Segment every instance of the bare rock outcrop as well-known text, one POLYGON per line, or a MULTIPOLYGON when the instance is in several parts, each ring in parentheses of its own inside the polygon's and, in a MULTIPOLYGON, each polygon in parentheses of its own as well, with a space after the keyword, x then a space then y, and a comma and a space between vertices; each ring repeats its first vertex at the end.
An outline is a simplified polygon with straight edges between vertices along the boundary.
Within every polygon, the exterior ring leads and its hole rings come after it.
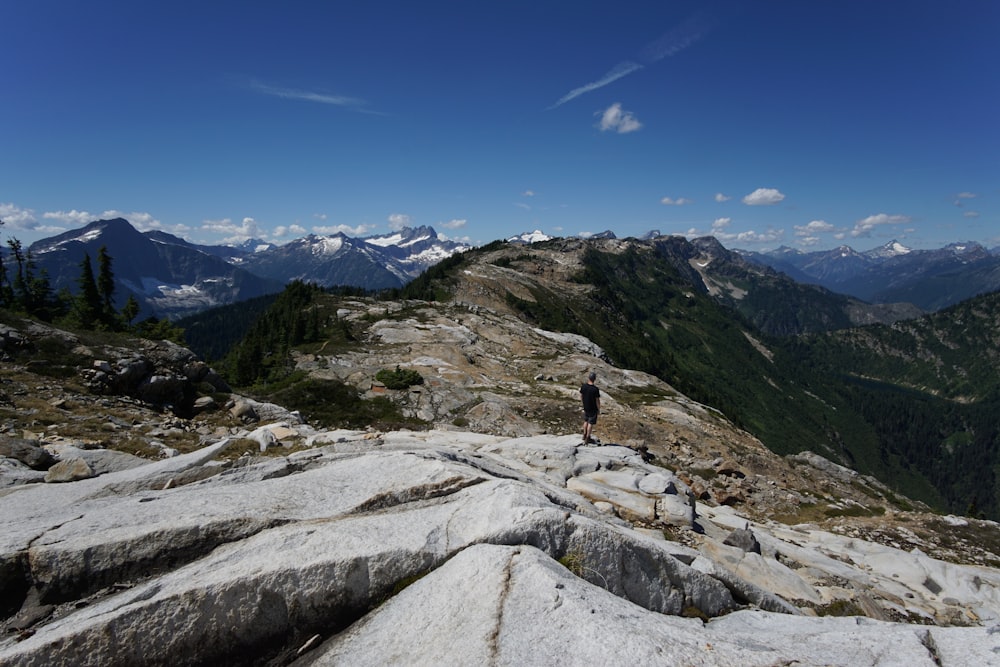
POLYGON ((0 598, 19 601, 5 610, 8 629, 20 631, 0 639, 0 662, 25 665, 246 663, 299 664, 482 664, 593 663, 630 655, 629 662, 712 665, 883 664, 886 654, 919 665, 983 664, 1000 642, 990 630, 1000 622, 1000 575, 993 569, 960 566, 827 533, 750 521, 730 507, 702 507, 679 477, 646 462, 638 452, 619 446, 578 447, 576 436, 503 437, 457 432, 316 432, 304 424, 258 426, 293 431, 314 446, 285 456, 225 458, 232 441, 224 439, 199 451, 65 484, 25 486, 4 490, 0 534, 0 598), (854 619, 804 618, 836 599, 924 620, 927 626, 854 619), (751 532, 755 540, 726 545, 733 530, 751 532), (966 627, 944 627, 957 611, 966 627))

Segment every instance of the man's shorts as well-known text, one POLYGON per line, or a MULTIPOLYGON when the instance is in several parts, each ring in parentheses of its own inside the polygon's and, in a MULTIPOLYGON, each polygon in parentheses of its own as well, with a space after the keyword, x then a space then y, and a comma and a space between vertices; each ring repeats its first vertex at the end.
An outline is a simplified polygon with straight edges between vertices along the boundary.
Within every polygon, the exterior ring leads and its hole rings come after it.
POLYGON ((598 418, 598 413, 585 413, 585 422, 586 422, 592 425, 596 425, 598 418))

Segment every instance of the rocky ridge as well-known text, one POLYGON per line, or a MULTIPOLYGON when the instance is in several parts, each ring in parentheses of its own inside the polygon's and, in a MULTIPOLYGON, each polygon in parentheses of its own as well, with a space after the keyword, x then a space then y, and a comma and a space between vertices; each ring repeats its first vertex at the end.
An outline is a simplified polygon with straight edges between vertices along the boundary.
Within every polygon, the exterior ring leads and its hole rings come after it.
MULTIPOLYGON (((230 394, 183 417, 135 396, 94 396, 84 381, 103 361, 113 370, 136 352, 74 340, 76 375, 62 379, 40 375, 14 357, 3 362, 4 443, 53 457, 35 469, 6 453, 0 476, 3 519, 0 565, 7 633, 0 643, 0 662, 18 664, 160 664, 168 663, 301 664, 636 662, 640 664, 990 664, 1000 651, 1000 580, 994 523, 927 514, 876 482, 811 453, 779 458, 707 406, 697 404, 651 376, 610 366, 592 341, 530 328, 500 310, 467 299, 444 305, 353 300, 338 302, 339 316, 366 324, 361 349, 300 355, 297 365, 315 375, 336 377, 394 401, 435 427, 427 431, 349 431, 318 428, 287 409, 230 394), (598 446, 580 446, 575 392, 588 369, 596 369, 605 399, 598 446), (425 384, 394 393, 373 381, 375 370, 398 364, 422 372, 425 384), (69 483, 41 483, 56 462, 82 461, 90 470, 69 483)), ((51 333, 9 324, 5 340, 33 344, 51 333)))

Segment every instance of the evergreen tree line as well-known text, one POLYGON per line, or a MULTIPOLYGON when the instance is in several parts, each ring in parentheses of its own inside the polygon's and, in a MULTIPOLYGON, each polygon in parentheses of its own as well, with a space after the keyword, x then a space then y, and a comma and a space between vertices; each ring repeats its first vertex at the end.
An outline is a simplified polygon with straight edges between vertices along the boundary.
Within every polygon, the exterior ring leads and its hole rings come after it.
POLYGON ((75 295, 66 287, 54 292, 46 269, 38 270, 30 252, 26 251, 18 239, 12 237, 7 240, 8 257, 0 256, 0 307, 36 318, 42 321, 80 329, 128 332, 148 338, 165 338, 183 343, 183 332, 166 321, 151 317, 133 324, 140 310, 140 306, 134 295, 130 295, 119 312, 114 305, 115 284, 112 259, 104 245, 98 250, 96 274, 90 255, 85 252, 77 282, 78 290, 75 295))
POLYGON ((291 354, 292 347, 326 339, 327 318, 316 305, 316 296, 323 293, 323 289, 316 285, 293 280, 278 297, 270 307, 252 326, 239 343, 232 347, 220 366, 221 372, 235 386, 247 386, 280 380, 290 374, 294 366, 291 354))

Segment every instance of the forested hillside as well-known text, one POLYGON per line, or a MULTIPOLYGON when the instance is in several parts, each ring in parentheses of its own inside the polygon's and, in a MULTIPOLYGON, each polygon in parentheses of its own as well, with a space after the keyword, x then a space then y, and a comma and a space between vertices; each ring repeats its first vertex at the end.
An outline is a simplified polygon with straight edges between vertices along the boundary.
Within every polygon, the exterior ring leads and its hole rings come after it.
POLYGON ((953 510, 974 514, 982 512, 994 517, 998 514, 1000 451, 1000 293, 989 293, 916 320, 804 337, 788 349, 794 361, 829 379, 826 384, 869 423, 878 434, 880 458, 884 461, 898 461, 921 472, 939 490, 953 510))

